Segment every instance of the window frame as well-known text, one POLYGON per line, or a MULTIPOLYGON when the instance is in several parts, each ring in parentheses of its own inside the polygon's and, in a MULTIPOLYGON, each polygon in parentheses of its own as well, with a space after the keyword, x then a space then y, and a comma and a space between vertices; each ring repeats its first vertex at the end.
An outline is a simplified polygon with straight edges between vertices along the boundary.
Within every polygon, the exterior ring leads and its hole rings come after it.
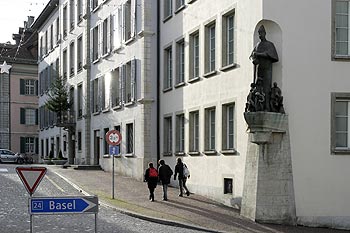
POLYGON ((173 53, 172 44, 170 45, 164 49, 164 60, 163 58, 164 64, 164 68, 163 91, 166 91, 172 89, 173 83, 173 53))
POLYGON ((349 120, 348 121, 347 130, 348 140, 348 146, 347 148, 343 147, 336 147, 336 102, 339 101, 347 101, 349 104, 348 112, 347 115, 348 119, 350 119, 350 93, 342 93, 334 92, 336 93, 331 93, 331 144, 330 153, 334 155, 350 155, 350 129, 349 120))
POLYGON ((222 105, 222 128, 221 126, 222 132, 222 153, 225 154, 232 154, 236 153, 236 119, 235 115, 236 113, 235 104, 236 103, 232 102, 231 103, 227 103, 222 105), (230 113, 229 111, 232 107, 232 119, 230 119, 230 113), (231 130, 233 131, 230 131, 229 126, 230 128, 230 121, 231 123, 233 128, 231 130), (230 134, 232 134, 232 140, 230 140, 230 134))
POLYGON ((189 154, 199 154, 200 148, 200 119, 199 110, 194 110, 196 111, 191 111, 189 114, 189 154))
POLYGON ((200 37, 199 30, 197 30, 189 35, 189 81, 191 81, 198 80, 200 77, 200 58, 201 60, 200 51, 200 37))
POLYGON ((236 37, 235 28, 235 9, 234 9, 222 15, 222 64, 222 68, 219 70, 225 70, 234 66, 235 66, 236 55, 235 52, 236 37), (232 16, 232 28, 228 26, 230 25, 228 21, 232 16), (230 43, 232 47, 232 53, 230 53, 229 49, 230 43), (230 30, 232 30, 232 38, 229 38, 230 34, 230 30))
POLYGON ((332 44, 331 49, 332 47, 331 56, 332 60, 344 60, 349 61, 350 59, 350 0, 332 0, 332 44), (348 54, 346 55, 337 54, 337 45, 336 47, 337 39, 337 35, 336 37, 337 31, 337 27, 336 22, 337 24, 336 15, 337 17, 336 8, 336 3, 339 1, 344 1, 348 2, 348 47, 348 54))
POLYGON ((135 126, 134 122, 129 122, 131 123, 126 123, 125 128, 126 140, 125 149, 126 155, 133 156, 135 152, 135 148, 134 144, 135 140, 135 126))
POLYGON ((205 26, 205 65, 206 63, 205 70, 205 75, 203 76, 208 76, 216 72, 217 61, 216 57, 217 49, 217 42, 216 23, 216 19, 205 26))
POLYGON ((172 156, 173 150, 173 145, 172 147, 173 141, 173 128, 172 119, 172 115, 165 115, 163 118, 163 135, 163 156, 172 156))
POLYGON ((180 86, 185 83, 185 64, 186 60, 185 51, 185 41, 186 40, 182 39, 176 42, 176 85, 174 86, 180 86))
POLYGON ((176 146, 175 144, 176 152, 175 150, 176 155, 184 155, 185 151, 185 114, 183 113, 181 113, 176 115, 176 146))
POLYGON ((205 141, 204 153, 208 155, 212 155, 216 154, 217 142, 216 144, 217 135, 217 131, 216 127, 217 123, 216 122, 217 118, 217 114, 216 107, 214 106, 205 109, 205 135, 204 139, 205 141))

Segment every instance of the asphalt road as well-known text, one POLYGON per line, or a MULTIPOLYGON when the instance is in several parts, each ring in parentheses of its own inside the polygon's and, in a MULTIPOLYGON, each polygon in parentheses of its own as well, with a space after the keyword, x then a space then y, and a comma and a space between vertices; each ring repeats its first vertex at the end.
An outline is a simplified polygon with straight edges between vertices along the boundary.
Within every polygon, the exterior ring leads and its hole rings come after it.
MULTIPOLYGON (((14 169, 18 166, 14 164, 0 164, 0 233, 17 233, 30 232, 30 216, 28 212, 28 201, 29 195, 14 169)), ((97 232, 110 233, 134 233, 139 232, 143 233, 160 232, 175 232, 194 233, 199 231, 190 230, 176 227, 149 222, 120 213, 110 208, 100 205, 97 220, 97 232)), ((89 232, 95 232, 95 214, 71 214, 69 215, 33 215, 33 221, 34 233, 60 233, 89 232)), ((74 196, 84 196, 78 191, 65 181, 53 173, 48 171, 35 192, 34 197, 51 197, 74 196)))

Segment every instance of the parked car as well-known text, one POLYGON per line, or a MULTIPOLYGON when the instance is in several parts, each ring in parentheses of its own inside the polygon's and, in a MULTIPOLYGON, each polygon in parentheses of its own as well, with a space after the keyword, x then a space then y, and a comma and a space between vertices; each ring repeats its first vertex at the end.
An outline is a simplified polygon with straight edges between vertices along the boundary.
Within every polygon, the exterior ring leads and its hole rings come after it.
POLYGON ((6 149, 0 149, 0 162, 2 163, 9 162, 22 164, 25 161, 19 153, 14 153, 13 151, 6 149))

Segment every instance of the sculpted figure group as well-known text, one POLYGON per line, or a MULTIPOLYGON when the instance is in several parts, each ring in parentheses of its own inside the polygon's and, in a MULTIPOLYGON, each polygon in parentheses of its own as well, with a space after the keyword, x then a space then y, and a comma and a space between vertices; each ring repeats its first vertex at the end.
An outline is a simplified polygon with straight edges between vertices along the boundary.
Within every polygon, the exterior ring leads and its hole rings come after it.
POLYGON ((278 55, 276 50, 274 44, 266 39, 266 32, 263 24, 258 30, 260 41, 254 48, 250 57, 254 65, 254 81, 251 85, 250 91, 247 97, 246 109, 244 110, 247 112, 255 112, 260 111, 275 112, 284 113, 283 103, 283 99, 280 88, 278 87, 276 82, 274 82, 272 87, 272 64, 278 61, 278 55))

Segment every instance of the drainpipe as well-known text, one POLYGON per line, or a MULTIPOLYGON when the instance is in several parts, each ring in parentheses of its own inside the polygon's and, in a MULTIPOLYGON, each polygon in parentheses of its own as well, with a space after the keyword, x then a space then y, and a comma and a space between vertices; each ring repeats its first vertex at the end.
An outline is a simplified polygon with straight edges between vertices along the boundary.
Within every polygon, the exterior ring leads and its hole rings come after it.
POLYGON ((157 98, 156 96, 157 100, 157 161, 161 160, 160 159, 160 0, 157 0, 157 98))
POLYGON ((86 69, 86 87, 85 116, 85 153, 85 159, 86 159, 85 163, 89 165, 91 164, 91 132, 91 123, 90 102, 90 78, 91 74, 90 53, 90 34, 91 20, 90 1, 86 1, 86 65, 85 63, 86 69))

